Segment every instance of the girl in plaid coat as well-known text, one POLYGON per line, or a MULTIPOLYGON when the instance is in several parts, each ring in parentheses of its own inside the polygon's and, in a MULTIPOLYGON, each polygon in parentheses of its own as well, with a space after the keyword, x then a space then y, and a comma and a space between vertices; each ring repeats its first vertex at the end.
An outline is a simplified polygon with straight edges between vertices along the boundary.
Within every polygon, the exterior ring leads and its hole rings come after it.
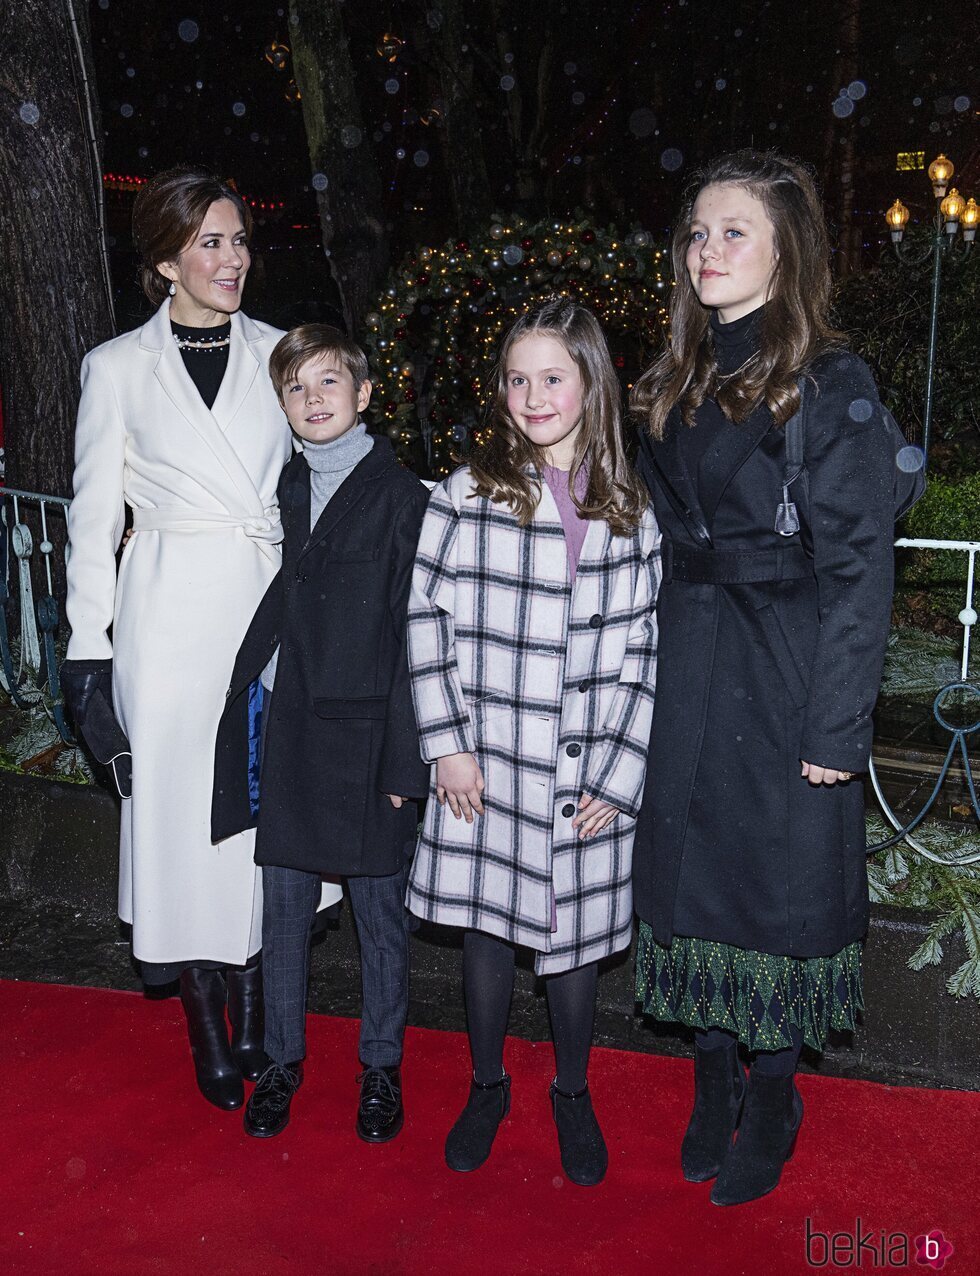
POLYGON ((409 616, 409 655, 423 758, 434 764, 428 809, 408 888, 408 908, 426 920, 464 928, 464 990, 474 1070, 469 1099, 446 1144, 446 1161, 454 1170, 474 1170, 488 1158, 498 1125, 509 1109, 509 1077, 502 1067, 517 945, 535 950, 535 971, 545 979, 558 1065, 551 1096, 564 1170, 575 1183, 597 1184, 606 1172, 607 1152, 589 1097, 586 1075, 593 1027, 598 960, 629 945, 632 925, 631 856, 652 715, 657 632, 654 608, 660 575, 659 536, 654 515, 624 456, 619 415, 620 388, 595 316, 577 303, 557 297, 520 317, 502 344, 488 434, 470 462, 433 490, 424 521, 415 566, 409 616))

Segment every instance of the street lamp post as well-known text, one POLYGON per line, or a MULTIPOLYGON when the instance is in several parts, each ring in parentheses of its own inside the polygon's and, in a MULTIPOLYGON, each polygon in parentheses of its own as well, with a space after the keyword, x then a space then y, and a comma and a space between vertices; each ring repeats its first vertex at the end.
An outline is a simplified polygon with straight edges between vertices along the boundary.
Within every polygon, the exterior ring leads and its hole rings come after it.
POLYGON ((954 187, 947 193, 947 189, 955 170, 951 161, 941 153, 930 165, 928 171, 936 203, 933 240, 923 248, 912 250, 903 245, 904 232, 910 216, 908 209, 897 198, 885 215, 896 257, 906 265, 921 266, 932 257, 932 279, 922 444, 924 466, 928 463, 933 405, 935 356, 937 339, 941 268, 944 257, 949 257, 951 261, 964 259, 970 252, 975 236, 980 211, 972 196, 967 202, 954 187), (957 232, 962 229, 962 241, 957 242, 957 232))

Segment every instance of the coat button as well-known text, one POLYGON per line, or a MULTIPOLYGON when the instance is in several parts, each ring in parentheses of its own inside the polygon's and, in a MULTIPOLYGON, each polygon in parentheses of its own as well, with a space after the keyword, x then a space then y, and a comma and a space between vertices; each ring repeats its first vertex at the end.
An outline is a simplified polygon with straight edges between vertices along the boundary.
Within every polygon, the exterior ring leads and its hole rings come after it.
POLYGON ((601 614, 597 613, 591 616, 588 623, 589 623, 590 628, 595 629, 601 627, 603 619, 601 614))
POLYGON ((583 693, 588 692, 590 684, 588 680, 584 680, 578 685, 578 692, 583 693))
POLYGON ((582 753, 581 746, 577 743, 571 743, 566 748, 567 755, 571 757, 577 757, 582 753))
POLYGON ((561 814, 566 818, 570 818, 574 816, 575 812, 575 805, 572 803, 567 803, 562 807, 561 814))

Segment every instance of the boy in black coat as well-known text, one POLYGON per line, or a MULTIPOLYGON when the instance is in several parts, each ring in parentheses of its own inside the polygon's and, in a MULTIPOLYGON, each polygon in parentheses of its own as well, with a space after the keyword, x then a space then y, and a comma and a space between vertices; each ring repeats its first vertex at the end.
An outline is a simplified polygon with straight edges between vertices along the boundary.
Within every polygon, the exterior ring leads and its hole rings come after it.
POLYGON ((345 876, 360 939, 363 1001, 359 1052, 363 1069, 356 1129, 362 1140, 383 1143, 398 1134, 403 1120, 400 1067, 408 998, 408 939, 405 886, 418 820, 417 804, 426 794, 429 770, 421 760, 404 642, 413 559, 428 495, 424 485, 398 464, 388 439, 369 436, 360 418, 372 390, 364 353, 334 327, 313 323, 293 330, 280 341, 270 358, 270 372, 293 431, 304 441, 304 450, 286 466, 278 488, 284 535, 282 570, 270 586, 240 647, 217 739, 212 824, 215 841, 247 827, 257 827, 255 861, 263 866, 263 961, 266 1051, 271 1061, 247 1104, 245 1132, 267 1138, 286 1128, 293 1096, 301 1083, 311 927, 325 874, 345 876))

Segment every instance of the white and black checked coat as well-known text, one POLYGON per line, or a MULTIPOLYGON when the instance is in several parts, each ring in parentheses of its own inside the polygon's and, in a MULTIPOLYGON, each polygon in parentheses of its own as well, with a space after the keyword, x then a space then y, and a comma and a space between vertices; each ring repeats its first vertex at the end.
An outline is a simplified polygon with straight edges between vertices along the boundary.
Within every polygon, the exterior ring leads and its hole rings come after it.
POLYGON ((655 605, 660 576, 659 531, 651 508, 633 534, 615 538, 601 520, 589 523, 573 588, 570 582, 564 532, 555 501, 545 483, 532 524, 522 529, 508 508, 473 495, 470 470, 463 467, 433 490, 423 524, 413 578, 408 631, 413 693, 423 756, 429 762, 456 752, 473 751, 485 776, 484 813, 469 825, 435 800, 434 779, 406 900, 411 911, 429 921, 481 930, 536 950, 538 974, 562 973, 628 946, 632 927, 631 861, 635 822, 642 793, 654 695, 657 636, 655 605), (616 805, 622 813, 594 839, 579 841, 571 824, 583 791, 616 805), (558 927, 552 931, 552 901, 558 927))

